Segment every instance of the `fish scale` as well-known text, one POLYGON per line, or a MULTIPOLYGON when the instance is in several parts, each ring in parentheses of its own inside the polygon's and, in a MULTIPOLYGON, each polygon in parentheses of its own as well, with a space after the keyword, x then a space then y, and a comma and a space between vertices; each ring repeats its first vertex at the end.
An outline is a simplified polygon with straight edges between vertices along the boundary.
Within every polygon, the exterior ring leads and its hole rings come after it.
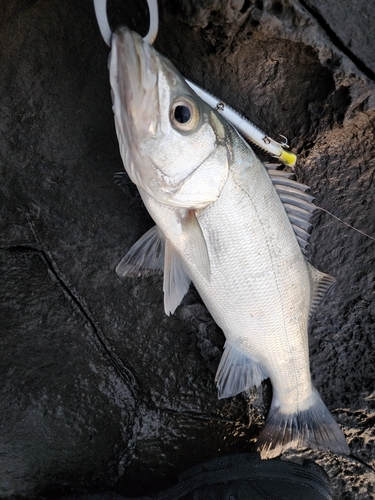
POLYGON ((258 442, 261 458, 272 458, 291 448, 313 447, 338 453, 349 453, 344 435, 312 385, 309 366, 307 329, 309 317, 334 282, 333 278, 319 271, 306 262, 303 252, 307 242, 312 196, 305 194, 306 187, 288 179, 288 175, 266 168, 232 126, 198 97, 187 85, 173 65, 128 28, 121 28, 113 34, 109 66, 116 128, 124 165, 156 225, 135 243, 116 268, 118 275, 132 277, 162 271, 165 313, 173 313, 193 282, 208 309, 226 336, 224 352, 216 374, 219 398, 230 397, 259 384, 269 376, 273 389, 272 404, 258 442))

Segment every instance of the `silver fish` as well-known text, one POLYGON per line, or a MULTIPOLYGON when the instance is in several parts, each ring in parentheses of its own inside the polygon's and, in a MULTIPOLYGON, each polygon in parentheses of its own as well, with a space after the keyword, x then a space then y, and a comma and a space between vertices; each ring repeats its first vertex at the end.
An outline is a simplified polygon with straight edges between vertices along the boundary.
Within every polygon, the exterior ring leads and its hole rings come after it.
POLYGON ((302 252, 307 240, 312 198, 304 192, 307 188, 291 180, 283 173, 267 169, 229 123, 192 91, 172 64, 139 36, 126 28, 120 28, 113 35, 109 66, 116 128, 122 157, 127 173, 136 185, 146 207, 156 224, 128 252, 115 270, 122 276, 136 276, 164 270, 164 307, 167 314, 173 313, 193 282, 208 309, 226 336, 225 350, 216 374, 219 398, 230 397, 259 384, 269 376, 273 389, 272 406, 258 441, 262 458, 272 458, 291 448, 311 447, 346 454, 350 452, 342 432, 312 385, 309 367, 307 330, 309 317, 333 282, 333 278, 319 271, 306 262, 302 252))

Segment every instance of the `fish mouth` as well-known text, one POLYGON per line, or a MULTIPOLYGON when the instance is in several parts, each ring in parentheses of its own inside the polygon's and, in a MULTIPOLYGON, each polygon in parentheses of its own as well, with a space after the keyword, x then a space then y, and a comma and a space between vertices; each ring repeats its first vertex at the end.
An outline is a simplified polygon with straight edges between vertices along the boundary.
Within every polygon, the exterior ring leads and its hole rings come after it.
POLYGON ((112 89, 114 96, 114 107, 119 107, 118 111, 122 120, 125 116, 133 122, 138 134, 154 133, 156 126, 157 108, 157 93, 158 75, 157 52, 137 34, 124 26, 115 31, 112 38, 112 47, 109 66, 112 89))

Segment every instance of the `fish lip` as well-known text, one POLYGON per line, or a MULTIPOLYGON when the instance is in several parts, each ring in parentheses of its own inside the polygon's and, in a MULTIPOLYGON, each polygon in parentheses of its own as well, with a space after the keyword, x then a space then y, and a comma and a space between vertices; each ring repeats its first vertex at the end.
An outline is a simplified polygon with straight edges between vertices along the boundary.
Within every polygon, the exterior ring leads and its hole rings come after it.
POLYGON ((144 161, 139 147, 146 138, 154 137, 158 129, 159 101, 157 93, 158 81, 158 67, 156 51, 137 34, 125 27, 120 27, 113 33, 111 49, 108 62, 114 117, 121 155, 125 169, 133 182, 139 187, 149 190, 143 179, 144 174, 142 167, 144 161))
POLYGON ((132 132, 133 140, 140 142, 147 134, 155 135, 157 127, 158 106, 157 91, 158 76, 157 55, 154 49, 137 34, 123 25, 112 34, 112 46, 109 61, 109 67, 115 116, 121 121, 126 120, 132 122, 132 132))
POLYGON ((112 48, 116 48, 118 54, 122 57, 123 69, 127 70, 133 74, 140 76, 139 81, 145 91, 153 89, 157 83, 156 77, 158 70, 156 62, 157 58, 157 54, 151 45, 145 42, 137 33, 132 31, 125 26, 121 26, 113 33, 112 48))

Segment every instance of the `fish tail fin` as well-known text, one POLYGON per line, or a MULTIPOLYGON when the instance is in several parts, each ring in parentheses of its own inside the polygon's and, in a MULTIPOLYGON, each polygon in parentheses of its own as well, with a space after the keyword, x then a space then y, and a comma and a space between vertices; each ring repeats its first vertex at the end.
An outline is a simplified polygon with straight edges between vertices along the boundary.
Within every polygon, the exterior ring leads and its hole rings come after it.
POLYGON ((266 459, 273 458, 290 449, 313 448, 340 454, 351 454, 342 431, 327 408, 316 390, 313 390, 305 409, 292 413, 284 412, 278 403, 273 401, 271 407, 265 426, 261 432, 258 439, 258 448, 262 459, 266 459))

